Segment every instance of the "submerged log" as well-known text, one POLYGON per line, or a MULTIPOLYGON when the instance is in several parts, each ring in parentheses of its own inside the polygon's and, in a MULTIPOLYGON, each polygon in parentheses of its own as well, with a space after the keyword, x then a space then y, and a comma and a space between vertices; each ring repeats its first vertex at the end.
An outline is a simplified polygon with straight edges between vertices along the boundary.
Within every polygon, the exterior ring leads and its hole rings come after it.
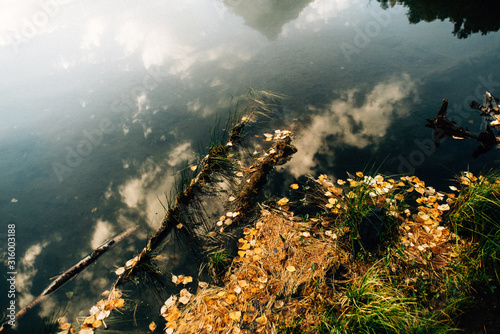
POLYGON ((274 145, 270 151, 271 153, 266 156, 257 163, 248 169, 250 174, 248 182, 245 182, 235 201, 236 207, 234 211, 243 213, 233 220, 233 223, 238 223, 247 213, 251 211, 254 206, 258 196, 266 182, 268 175, 275 166, 283 164, 290 160, 293 154, 297 152, 296 146, 291 145, 291 137, 287 137, 280 140, 274 145))

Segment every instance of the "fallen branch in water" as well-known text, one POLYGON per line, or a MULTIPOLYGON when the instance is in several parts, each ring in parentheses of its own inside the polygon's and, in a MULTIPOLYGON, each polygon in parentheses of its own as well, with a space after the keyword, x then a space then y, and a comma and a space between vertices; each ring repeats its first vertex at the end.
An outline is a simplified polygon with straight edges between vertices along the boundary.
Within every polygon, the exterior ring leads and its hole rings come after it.
POLYGON ((285 138, 281 139, 270 149, 270 153, 259 161, 259 162, 248 169, 250 176, 247 182, 245 182, 235 201, 236 207, 233 211, 242 213, 233 219, 233 223, 238 223, 240 219, 245 219, 245 215, 252 210, 259 194, 267 180, 267 176, 275 166, 281 165, 290 160, 293 154, 297 152, 296 146, 291 145, 291 138, 287 135, 285 138))
MULTIPOLYGON (((107 241, 69 269, 64 272, 56 279, 36 298, 32 302, 16 313, 15 320, 18 321, 31 309, 46 299, 50 294, 54 292, 84 270, 91 264, 95 262, 98 258, 111 248, 115 244, 119 242, 128 236, 138 228, 138 225, 137 225, 128 229, 117 236, 107 241)), ((0 328, 0 334, 12 327, 9 322, 5 322, 0 328)))
MULTIPOLYGON (((190 204, 196 203, 196 197, 200 194, 199 190, 213 182, 213 175, 219 172, 227 172, 233 168, 234 161, 230 157, 230 153, 234 151, 241 143, 244 129, 253 119, 256 114, 265 114, 271 112, 270 106, 259 98, 274 99, 280 99, 281 96, 266 92, 252 92, 250 101, 251 104, 238 123, 232 125, 228 133, 227 144, 217 144, 210 147, 209 152, 197 166, 200 170, 198 174, 192 178, 188 186, 180 190, 175 199, 174 203, 169 208, 158 230, 152 235, 139 255, 134 258, 130 267, 126 265, 113 286, 115 287, 127 281, 134 274, 134 270, 140 270, 138 265, 151 259, 151 253, 155 251, 172 231, 177 230, 185 235, 191 236, 193 227, 183 223, 182 214, 190 204)), ((287 134, 272 147, 270 153, 251 168, 256 171, 251 174, 249 183, 243 186, 238 197, 237 205, 244 213, 249 212, 255 202, 257 195, 267 180, 267 176, 274 166, 282 164, 289 160, 292 154, 296 152, 296 148, 290 145, 291 139, 287 134)))

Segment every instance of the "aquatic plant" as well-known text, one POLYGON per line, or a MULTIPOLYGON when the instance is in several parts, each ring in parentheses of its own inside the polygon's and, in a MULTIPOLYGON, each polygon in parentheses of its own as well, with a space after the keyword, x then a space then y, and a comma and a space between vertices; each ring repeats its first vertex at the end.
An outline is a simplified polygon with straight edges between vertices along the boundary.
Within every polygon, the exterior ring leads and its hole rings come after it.
POLYGON ((500 174, 495 172, 477 177, 469 172, 464 172, 456 178, 461 189, 460 189, 457 196, 453 211, 450 213, 449 220, 458 235, 471 238, 471 246, 462 254, 467 260, 467 267, 469 272, 468 279, 488 286, 498 284, 500 278, 500 174))

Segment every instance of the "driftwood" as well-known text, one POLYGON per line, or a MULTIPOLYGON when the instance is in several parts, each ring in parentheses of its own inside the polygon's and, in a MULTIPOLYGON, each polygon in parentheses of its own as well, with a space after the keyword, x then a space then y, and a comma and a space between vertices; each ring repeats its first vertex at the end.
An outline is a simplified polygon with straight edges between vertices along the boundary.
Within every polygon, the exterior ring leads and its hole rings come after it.
MULTIPOLYGON (((16 313, 15 318, 16 322, 20 320, 28 311, 45 300, 51 294, 84 270, 91 264, 95 262, 98 258, 111 248, 115 244, 121 241, 137 229, 138 225, 128 229, 117 236, 107 241, 92 252, 76 264, 64 272, 56 279, 36 298, 32 302, 16 313)), ((0 334, 12 327, 7 321, 0 328, 0 334)))
POLYGON ((297 150, 295 146, 291 145, 291 137, 287 137, 280 140, 270 149, 271 153, 266 156, 256 164, 252 166, 247 170, 250 175, 248 182, 245 182, 235 201, 236 205, 235 212, 241 212, 242 214, 233 219, 233 223, 237 224, 239 220, 244 219, 246 213, 250 212, 254 206, 259 194, 266 182, 268 174, 275 166, 283 164, 290 160, 292 156, 297 150))

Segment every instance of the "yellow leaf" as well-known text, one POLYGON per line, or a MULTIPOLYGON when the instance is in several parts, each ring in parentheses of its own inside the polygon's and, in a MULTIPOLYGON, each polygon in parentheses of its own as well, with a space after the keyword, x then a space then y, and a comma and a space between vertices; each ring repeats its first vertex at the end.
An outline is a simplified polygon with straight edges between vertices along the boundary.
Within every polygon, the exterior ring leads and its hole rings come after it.
POLYGON ((230 305, 237 301, 237 296, 233 294, 228 294, 225 298, 225 302, 230 305))
POLYGON ((64 323, 62 324, 61 324, 59 328, 62 330, 66 330, 70 328, 71 326, 71 324, 69 323, 64 323))
POLYGON ((179 310, 175 305, 168 310, 168 315, 165 317, 164 317, 167 322, 170 322, 179 318, 181 314, 179 310))
POLYGON ((102 326, 102 320, 96 320, 92 325, 93 328, 100 328, 98 327, 102 326))
POLYGON ((359 171, 355 173, 357 174, 356 175, 361 178, 365 175, 361 172, 359 171))
POLYGON ((195 165, 191 166, 190 165, 190 170, 193 171, 195 171, 197 168, 197 166, 195 165))
POLYGON ((123 267, 121 267, 115 270, 115 274, 119 276, 123 274, 125 272, 125 268, 123 267))
POLYGON ((125 304, 125 300, 123 299, 119 299, 114 302, 114 307, 116 308, 120 308, 124 306, 125 304))
POLYGON ((262 315, 262 316, 255 319, 256 322, 263 325, 267 323, 267 319, 265 315, 262 315))
POLYGON ((151 331, 153 332, 156 328, 157 326, 153 320, 149 325, 149 327, 150 331, 151 331))
POLYGON ((289 266, 288 267, 287 265, 286 270, 290 272, 293 272, 297 269, 293 266, 291 265, 289 266))
POLYGON ((436 208, 441 211, 445 211, 450 210, 450 206, 447 204, 444 204, 440 205, 436 208))
POLYGON ((239 250, 238 253, 239 256, 243 258, 245 256, 246 252, 247 251, 239 250))
POLYGON ((421 187, 418 187, 414 189, 418 192, 418 193, 423 194, 425 193, 425 189, 421 187))
POLYGON ((335 198, 329 198, 328 200, 329 204, 334 205, 338 203, 338 200, 335 198))
POLYGON ((238 248, 242 250, 246 250, 250 249, 251 245, 250 247, 250 244, 246 243, 244 244, 240 247, 238 248))
POLYGON ((329 187, 330 192, 334 194, 336 196, 340 196, 342 194, 343 190, 342 188, 333 187, 329 187))
POLYGON ((234 321, 239 321, 241 318, 241 312, 239 311, 234 311, 229 313, 229 318, 234 321))
POLYGON ((277 203, 279 206, 283 206, 287 204, 289 201, 285 196, 284 198, 280 199, 277 203))
POLYGON ((291 183, 290 188, 295 190, 299 188, 299 185, 297 184, 292 184, 291 183))

